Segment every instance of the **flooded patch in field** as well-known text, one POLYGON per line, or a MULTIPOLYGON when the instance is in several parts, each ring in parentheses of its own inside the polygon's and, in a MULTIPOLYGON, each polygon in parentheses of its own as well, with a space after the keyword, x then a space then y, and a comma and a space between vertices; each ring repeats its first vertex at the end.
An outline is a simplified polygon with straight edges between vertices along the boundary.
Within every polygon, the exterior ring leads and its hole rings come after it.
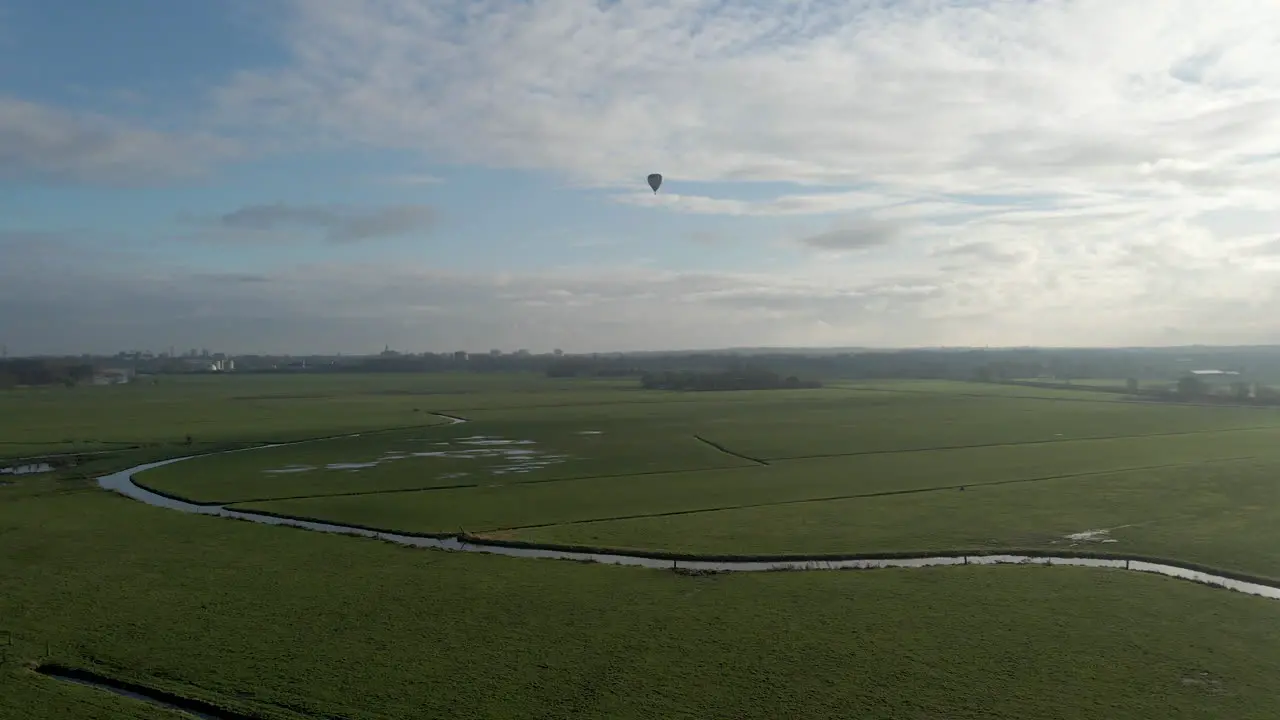
POLYGON ((516 440, 484 436, 472 436, 467 438, 459 438, 456 442, 469 445, 492 446, 530 445, 537 444, 532 440, 516 440))
POLYGON ((491 473, 497 475, 516 473, 525 473, 541 469, 563 462, 570 457, 566 455, 542 455, 522 458, 517 457, 509 464, 491 469, 491 473))
POLYGON ((1109 529, 1102 529, 1090 530, 1067 535, 1063 538, 1074 543, 1080 542, 1103 543, 1114 543, 1118 541, 1108 536, 1111 530, 1120 528, 1113 528, 1109 529))
POLYGON ((44 473, 53 471, 55 469, 50 463, 31 463, 0 468, 0 475, 10 475, 14 476, 44 473))
MULTIPOLYGON (((431 440, 432 445, 442 449, 415 451, 395 449, 386 451, 374 460, 362 462, 333 462, 322 467, 326 470, 357 472, 390 462, 418 458, 469 459, 486 459, 499 461, 487 470, 494 475, 532 472, 568 460, 571 456, 549 454, 527 447, 536 444, 533 440, 513 439, 490 436, 476 435, 443 442, 431 440)), ((274 474, 305 472, 321 469, 311 465, 292 465, 263 472, 274 474)), ((468 472, 455 472, 439 476, 445 480, 467 476, 468 472)), ((428 440, 414 438, 409 442, 428 442, 428 440)))
POLYGON ((1185 686, 1194 687, 1198 688, 1210 694, 1225 694, 1225 689, 1223 680, 1206 671, 1198 671, 1187 675, 1181 678, 1181 684, 1185 686))
POLYGON ((370 462, 347 462, 331 463, 326 465, 326 469, 335 470, 351 470, 364 469, 374 467, 379 464, 377 460, 370 462))
POLYGON ((603 434, 602 431, 594 430, 586 430, 582 431, 579 431, 578 434, 583 435, 599 435, 603 434))
POLYGON ((283 468, 263 470, 263 472, 271 474, 287 474, 311 471, 317 469, 313 466, 305 465, 291 465, 283 468))

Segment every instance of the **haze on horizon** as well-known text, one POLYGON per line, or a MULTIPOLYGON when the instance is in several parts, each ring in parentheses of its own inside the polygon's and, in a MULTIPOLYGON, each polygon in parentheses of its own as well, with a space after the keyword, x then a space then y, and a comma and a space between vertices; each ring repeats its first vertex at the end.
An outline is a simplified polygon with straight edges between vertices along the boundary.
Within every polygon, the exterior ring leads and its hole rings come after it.
POLYGON ((841 1, 579 0, 228 0, 209 3, 0 0, 0 340, 12 355, 200 347, 236 352, 344 352, 563 348, 566 352, 718 347, 1107 346, 1280 343, 1280 5, 1270 0, 841 1), (645 185, 650 171, 665 175, 658 195, 645 185))

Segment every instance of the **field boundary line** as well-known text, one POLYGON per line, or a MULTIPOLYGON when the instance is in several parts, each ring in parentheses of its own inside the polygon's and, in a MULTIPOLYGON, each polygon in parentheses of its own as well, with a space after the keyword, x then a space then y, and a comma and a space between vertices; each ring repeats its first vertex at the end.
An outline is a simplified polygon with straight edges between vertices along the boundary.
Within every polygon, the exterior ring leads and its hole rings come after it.
POLYGON ((247 714, 219 706, 215 704, 132 682, 113 678, 91 671, 55 663, 47 663, 35 667, 31 672, 43 677, 68 683, 90 687, 154 706, 176 711, 183 715, 219 720, 259 720, 259 716, 247 714))
MULTIPOLYGON (((202 505, 230 507, 249 504, 330 498, 340 498, 390 494, 467 489, 482 487, 479 483, 407 488, 395 488, 376 490, 317 494, 235 500, 231 500, 209 503, 198 503, 181 497, 169 495, 170 499, 202 505)), ((150 488, 146 488, 158 494, 163 494, 150 488)), ((146 487, 139 482, 139 487, 146 487)))
MULTIPOLYGON (((649 393, 656 392, 667 392, 672 395, 693 396, 686 399, 654 399, 632 400, 623 399, 617 400, 582 402, 552 403, 533 405, 520 405, 485 407, 456 407, 445 411, 450 412, 497 412, 516 411, 526 409, 549 409, 609 406, 617 405, 628 406, 707 403, 712 402, 735 403, 744 403, 759 399, 758 397, 724 397, 731 394, 744 393, 772 393, 778 390, 745 390, 665 391, 641 390, 637 386, 636 391, 649 393)), ((824 386, 819 388, 794 388, 782 389, 791 392, 804 392, 818 394, 824 391, 850 389, 831 386, 824 386)))
POLYGON ((770 466, 768 461, 731 450, 719 443, 708 439, 698 434, 692 436, 697 440, 724 454, 752 462, 760 466, 770 466))
POLYGON ((1060 480, 1182 467, 1192 467, 1221 462, 1234 462, 1256 459, 1256 455, 1239 457, 1221 458, 1191 462, 1131 467, 1044 476, 926 487, 785 500, 727 506, 578 520, 528 525, 493 528, 487 532, 503 532, 575 525, 710 513, 809 503, 817 503, 918 494, 973 488, 1060 480))
MULTIPOLYGON (((1024 400, 1114 404, 1124 402, 1122 398, 1110 399, 1083 397, 1060 397, 1033 395, 1006 395, 991 393, 969 392, 947 392, 943 391, 899 388, 884 388, 862 385, 825 385, 823 389, 840 390, 854 392, 878 392, 988 399, 1005 400, 1024 400)), ((1114 394, 1083 389, 1073 390, 1063 389, 1067 392, 1106 394, 1114 394)), ((971 384, 966 381, 946 381, 971 384)), ((1025 386, 1008 386, 1012 387, 1027 387, 1025 386)))
POLYGON ((855 452, 775 457, 768 458, 770 462, 851 457, 870 455, 885 455, 924 452, 1027 446, 1080 442, 1097 442, 1121 440, 1246 432, 1255 432, 1269 430, 1280 432, 1280 426, 1258 426, 1226 429, 1162 432, 1130 435, 1096 436, 1073 438, 1050 439, 964 445, 935 446, 919 448, 854 451, 855 452))

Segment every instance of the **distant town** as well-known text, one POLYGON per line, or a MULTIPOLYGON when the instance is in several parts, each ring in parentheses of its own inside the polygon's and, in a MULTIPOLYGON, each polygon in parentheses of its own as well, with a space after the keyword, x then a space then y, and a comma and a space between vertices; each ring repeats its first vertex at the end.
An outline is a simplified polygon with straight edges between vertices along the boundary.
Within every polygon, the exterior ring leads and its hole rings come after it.
POLYGON ((289 355, 233 354, 207 349, 117 352, 113 355, 6 357, 0 351, 0 387, 54 385, 117 385, 143 380, 159 383, 162 376, 179 374, 316 373, 532 372, 554 377, 634 378, 646 387, 691 386, 697 389, 732 389, 763 372, 776 375, 778 387, 798 387, 818 382, 845 379, 941 379, 1056 386, 1088 386, 1122 393, 1172 399, 1192 396, 1214 400, 1274 404, 1280 397, 1280 346, 1128 348, 947 348, 891 350, 860 348, 733 348, 721 350, 594 353, 532 352, 527 349, 404 353, 385 345, 381 351, 362 355, 341 354, 289 355))

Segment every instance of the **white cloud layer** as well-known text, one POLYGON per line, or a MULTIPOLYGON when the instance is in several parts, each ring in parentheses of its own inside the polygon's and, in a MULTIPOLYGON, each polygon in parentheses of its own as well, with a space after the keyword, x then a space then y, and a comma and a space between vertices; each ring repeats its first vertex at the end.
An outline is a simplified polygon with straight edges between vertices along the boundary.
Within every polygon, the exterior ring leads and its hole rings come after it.
POLYGON ((429 230, 435 223, 437 213, 429 206, 418 204, 385 206, 364 208, 336 205, 297 205, 276 203, 242 207, 222 215, 214 223, 229 236, 244 236, 249 239, 283 230, 304 229, 319 229, 327 241, 334 243, 346 243, 419 233, 429 230))
POLYGON ((213 272, 181 267, 155 268, 122 251, 94 250, 71 237, 36 233, 0 233, 0 253, 15 262, 0 264, 0 318, 5 318, 5 340, 13 352, 59 352, 201 346, 241 352, 352 352, 376 350, 386 343, 405 351, 486 350, 491 347, 594 351, 753 345, 1100 345, 1214 343, 1263 343, 1276 340, 1274 309, 1280 301, 1278 272, 1246 263, 1275 250, 1256 243, 1206 253, 1194 245, 1120 244, 1061 249, 1046 244, 1018 253, 1001 253, 996 245, 963 245, 921 259, 913 268, 866 273, 864 259, 827 258, 791 273, 680 272, 655 268, 596 268, 501 274, 465 273, 404 264, 308 265, 275 271, 213 272), (1092 268, 1078 263, 1081 256, 1093 258, 1092 268))
POLYGON ((1275 154, 1280 152, 1280 6, 1268 0, 1063 0, 1038 2, 820 1, 781 3, 704 0, 430 0, 296 0, 291 45, 297 64, 278 72, 244 73, 221 93, 230 111, 299 123, 381 144, 419 149, 461 161, 557 170, 579 181, 633 186, 657 168, 671 181, 754 180, 878 186, 911 192, 1057 192, 1225 190, 1276 176, 1275 154))
POLYGON ((7 180, 119 186, 133 186, 153 184, 200 173, 212 162, 233 156, 238 149, 232 141, 199 133, 180 135, 139 128, 91 114, 76 114, 32 102, 0 96, 0 180, 7 180))
MULTIPOLYGON (((795 2, 688 0, 289 0, 288 65, 240 73, 214 94, 218 122, 311 144, 317 141, 418 151, 425 160, 546 171, 574 184, 605 188, 614 201, 664 212, 726 216, 723 228, 691 234, 732 244, 733 224, 758 216, 829 216, 783 244, 815 253, 809 266, 757 275, 599 269, 493 278, 403 267, 301 268, 250 283, 211 278, 191 283, 189 316, 163 333, 207 326, 237 347, 261 336, 320 346, 485 347, 495 344, 584 348, 765 344, 1108 344, 1280 341, 1280 4, 1272 0, 806 0, 795 2), (664 188, 655 197, 643 184, 652 170, 665 174, 664 188)), ((0 103, 0 165, 82 178, 172 155, 166 136, 117 130, 89 135, 94 152, 73 153, 77 129, 31 106, 0 103)), ((85 287, 129 305, 132 327, 160 331, 162 299, 190 273, 180 271, 170 280, 85 276, 85 287)), ((17 301, 0 283, 0 310, 17 301)), ((65 316, 84 317, 82 302, 65 316)))

